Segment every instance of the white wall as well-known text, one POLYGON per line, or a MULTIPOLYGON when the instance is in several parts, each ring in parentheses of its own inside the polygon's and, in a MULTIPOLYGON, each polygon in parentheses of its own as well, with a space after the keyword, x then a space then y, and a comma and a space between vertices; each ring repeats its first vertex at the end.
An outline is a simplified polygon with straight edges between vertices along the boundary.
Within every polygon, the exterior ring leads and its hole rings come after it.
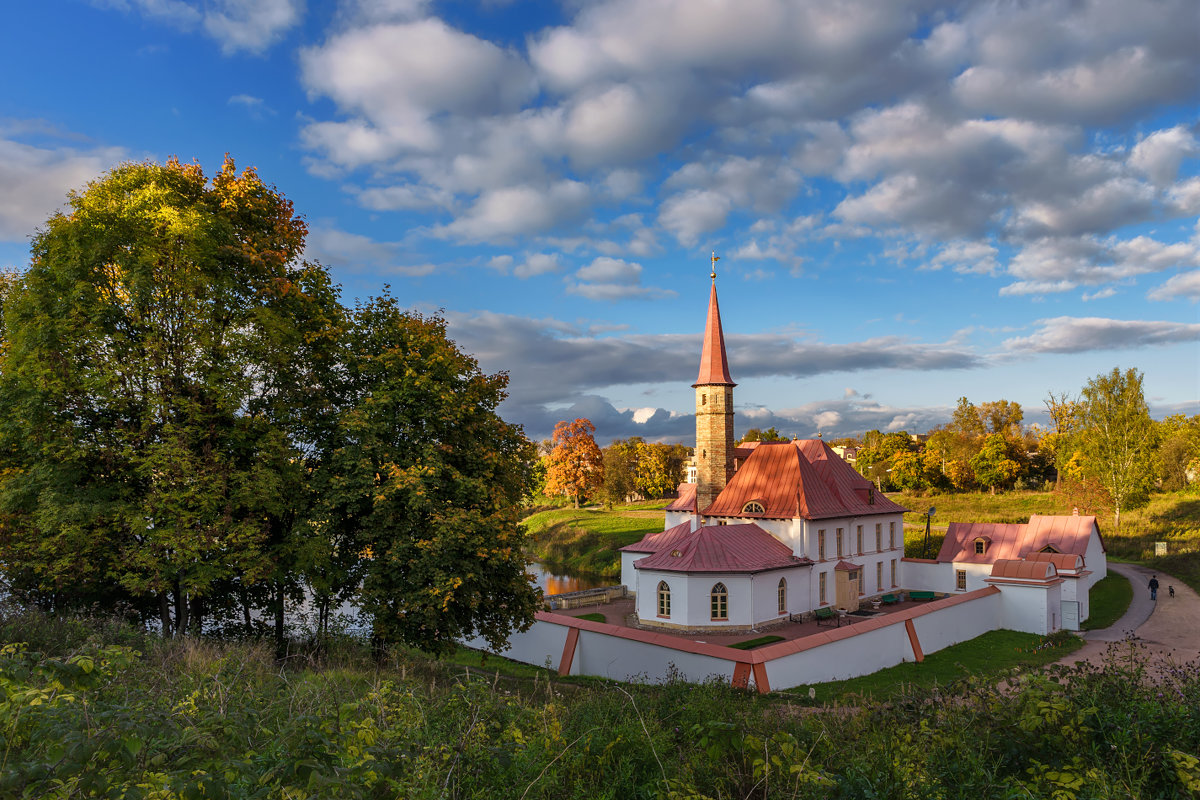
POLYGON ((620 680, 641 680, 649 682, 663 682, 673 668, 688 681, 701 682, 716 674, 728 681, 732 679, 735 662, 710 656, 663 647, 658 645, 581 629, 570 673, 574 675, 594 675, 620 680))
MULTIPOLYGON (((497 654, 519 662, 557 669, 562 655, 569 629, 565 626, 545 622, 538 620, 525 632, 513 632, 509 637, 507 646, 497 654)), ((484 638, 476 636, 462 641, 466 646, 489 652, 493 652, 484 638)))
POLYGON ((1048 584, 1038 584, 995 583, 1002 593, 1004 610, 1002 623, 1005 628, 1042 635, 1047 635, 1061 628, 1061 581, 1048 584))
POLYGON ((632 563, 640 559, 647 557, 650 553, 621 552, 621 583, 626 586, 629 592, 634 593, 638 593, 638 572, 634 567, 632 563))
POLYGON ((1107 576, 1107 559, 1102 547, 1099 536, 1094 533, 1089 540, 1088 546, 1084 556, 1084 568, 1091 571, 1091 575, 1086 577, 1088 590, 1097 582, 1107 576))
POLYGON ((951 606, 926 615, 914 617, 913 624, 924 653, 935 652, 950 646, 976 637, 985 632, 1003 627, 1004 609, 1004 594, 987 595, 951 606))
POLYGON ((911 561, 901 561, 898 566, 900 586, 910 590, 923 590, 945 592, 952 591, 954 584, 953 566, 948 563, 926 563, 911 561))
POLYGON ((766 662, 766 670, 770 687, 775 690, 866 675, 914 658, 903 623, 895 624, 851 636, 766 662))
POLYGON ((657 622, 689 627, 749 627, 777 620, 782 616, 778 612, 778 583, 782 576, 788 580, 787 613, 799 613, 810 610, 808 599, 809 567, 798 567, 753 574, 732 574, 706 573, 689 575, 637 569, 636 582, 642 590, 637 592, 636 607, 639 619, 651 623, 657 622), (711 590, 718 582, 723 583, 728 591, 728 621, 711 620, 711 590), (660 581, 665 581, 671 588, 671 619, 660 619, 657 615, 657 588, 660 581))
MULTIPOLYGON (((663 681, 672 669, 687 680, 700 682, 715 675, 730 681, 737 662, 767 659, 763 662, 771 688, 775 690, 869 674, 915 657, 901 614, 892 623, 871 626, 867 622, 823 632, 824 643, 772 658, 772 649, 787 647, 783 643, 749 653, 730 649, 728 658, 718 656, 725 649, 706 645, 706 654, 654 643, 581 628, 570 672, 574 675, 595 675, 620 680, 663 681)), ((1029 619, 1059 606, 1058 584, 1025 586, 1002 584, 999 593, 991 593, 910 616, 924 655, 1002 627, 1029 631, 1029 619)), ((501 655, 518 661, 557 669, 559 665, 569 626, 539 619, 527 632, 513 634, 501 655)), ((469 646, 486 649, 484 640, 478 637, 464 642, 469 646)), ((1049 633, 1049 616, 1042 617, 1047 629, 1030 632, 1049 633)))

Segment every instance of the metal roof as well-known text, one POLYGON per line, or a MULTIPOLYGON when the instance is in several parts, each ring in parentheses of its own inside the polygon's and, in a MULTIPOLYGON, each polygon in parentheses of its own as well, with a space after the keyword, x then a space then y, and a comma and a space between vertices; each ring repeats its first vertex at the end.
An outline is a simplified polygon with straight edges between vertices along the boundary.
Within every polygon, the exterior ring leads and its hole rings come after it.
POLYGON ((1019 559, 1050 546, 1057 552, 1085 557, 1092 530, 1099 534, 1095 516, 1054 516, 1032 515, 1028 523, 1005 524, 1001 523, 950 523, 936 560, 940 562, 979 563, 992 563, 1001 559, 1019 559), (984 553, 976 554, 974 544, 977 538, 990 539, 984 553))
POLYGON ((788 519, 799 517, 813 519, 895 513, 907 510, 875 490, 873 485, 840 458, 820 439, 778 443, 759 443, 711 505, 700 512, 707 516, 788 519), (744 513, 743 508, 753 500, 765 507, 763 513, 744 513))
POLYGON ((710 295, 710 300, 703 342, 702 353, 698 377, 693 387, 705 385, 723 385, 736 386, 730 376, 726 353, 714 279, 710 295))
POLYGON ((1054 563, 1046 561, 1032 561, 1005 559, 995 561, 990 577, 1000 579, 1011 579, 1033 581, 1048 581, 1058 576, 1054 563))
POLYGON ((665 511, 673 511, 696 512, 696 500, 697 484, 693 483, 681 483, 677 489, 677 498, 665 507, 665 511))
POLYGON ((812 561, 794 556, 790 548, 753 523, 732 525, 704 526, 683 535, 674 536, 669 542, 663 542, 652 555, 634 562, 634 568, 641 570, 692 573, 744 573, 811 565, 812 561))

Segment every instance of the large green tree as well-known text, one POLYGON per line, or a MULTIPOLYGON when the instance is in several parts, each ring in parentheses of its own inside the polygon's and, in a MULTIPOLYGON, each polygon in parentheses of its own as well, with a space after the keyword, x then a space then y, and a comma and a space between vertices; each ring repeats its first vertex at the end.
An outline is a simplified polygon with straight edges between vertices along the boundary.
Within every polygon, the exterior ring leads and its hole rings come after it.
POLYGON ((1111 498, 1114 508, 1114 525, 1119 530, 1121 509, 1135 508, 1147 499, 1155 476, 1155 455, 1156 431, 1144 397, 1142 373, 1132 367, 1124 372, 1115 367, 1110 373, 1099 375, 1089 381, 1082 391, 1080 420, 1085 472, 1099 481, 1111 498))
POLYGON ((0 451, 7 467, 0 483, 0 550, 15 588, 58 604, 125 595, 142 604, 153 600, 166 634, 197 624, 204 600, 233 579, 256 582, 274 571, 269 545, 294 516, 288 484, 296 451, 274 420, 275 412, 295 394, 292 344, 313 338, 314 332, 298 330, 292 307, 319 302, 306 293, 329 288, 300 257, 306 229, 285 198, 248 169, 239 174, 229 159, 210 184, 197 165, 128 164, 69 197, 69 212, 55 215, 33 239, 31 267, 5 304, 8 347, 0 372, 0 451))
POLYGON ((500 419, 495 409, 505 396, 506 374, 487 375, 448 339, 444 319, 402 311, 393 297, 385 296, 360 305, 353 314, 346 351, 350 400, 339 416, 337 446, 331 450, 323 478, 323 527, 339 526, 338 547, 366 556, 360 599, 378 640, 403 642, 437 653, 453 648, 456 639, 478 635, 500 648, 513 628, 528 628, 541 596, 526 577, 519 504, 531 486, 535 449, 518 428, 500 419))
POLYGON ((160 620, 165 634, 198 629, 202 615, 260 612, 283 638, 285 599, 308 593, 324 618, 338 602, 355 597, 372 617, 378 637, 441 651, 456 638, 478 634, 499 645, 513 627, 529 623, 538 595, 525 576, 516 505, 529 486, 534 453, 522 433, 496 416, 507 376, 485 374, 446 337, 444 321, 403 312, 388 296, 346 311, 323 266, 302 261, 305 227, 282 194, 228 159, 210 183, 196 165, 125 164, 69 198, 69 211, 52 217, 35 238, 29 272, 0 282, 5 327, 0 342, 0 560, 14 593, 55 608, 97 603, 112 609, 121 600, 160 620))

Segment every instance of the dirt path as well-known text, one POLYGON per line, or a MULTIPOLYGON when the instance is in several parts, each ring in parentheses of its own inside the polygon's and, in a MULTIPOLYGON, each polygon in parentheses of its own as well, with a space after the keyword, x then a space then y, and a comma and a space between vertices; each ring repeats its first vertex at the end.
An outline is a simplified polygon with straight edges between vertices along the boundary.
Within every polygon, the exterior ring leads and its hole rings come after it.
POLYGON ((1179 663, 1200 659, 1200 596, 1180 580, 1138 565, 1110 563, 1107 568, 1128 578, 1133 586, 1133 599, 1127 612, 1111 627, 1082 633, 1087 644, 1058 663, 1071 665, 1084 661, 1100 664, 1110 644, 1131 638, 1143 647, 1152 660, 1166 660, 1179 663), (1157 575, 1160 585, 1157 602, 1151 601, 1147 585, 1152 575, 1157 575), (1174 586, 1175 596, 1170 595, 1169 586, 1174 586))

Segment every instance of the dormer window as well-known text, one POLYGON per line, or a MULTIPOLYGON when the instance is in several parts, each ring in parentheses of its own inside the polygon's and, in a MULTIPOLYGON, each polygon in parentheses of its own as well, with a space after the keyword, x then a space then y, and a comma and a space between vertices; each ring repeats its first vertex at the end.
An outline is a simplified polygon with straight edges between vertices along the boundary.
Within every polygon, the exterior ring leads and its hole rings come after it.
POLYGON ((1051 544, 1048 544, 1042 548, 1041 548, 1039 552, 1046 553, 1061 553, 1058 549, 1051 544))
POLYGON ((749 501, 743 506, 742 511, 743 514, 761 514, 765 513, 765 508, 759 501, 749 501))
POLYGON ((976 538, 974 541, 974 552, 981 555, 986 552, 988 544, 988 540, 984 538, 976 538))

